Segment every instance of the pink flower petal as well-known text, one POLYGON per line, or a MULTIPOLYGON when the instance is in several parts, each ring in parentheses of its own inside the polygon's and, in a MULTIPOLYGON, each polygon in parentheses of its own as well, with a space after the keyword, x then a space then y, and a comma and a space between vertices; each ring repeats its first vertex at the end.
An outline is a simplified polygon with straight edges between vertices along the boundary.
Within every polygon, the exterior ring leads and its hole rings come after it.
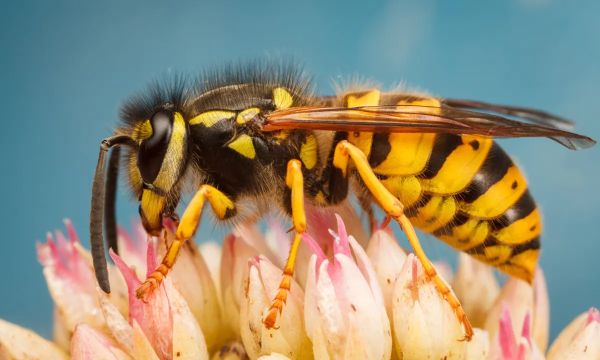
MULTIPOLYGON (((156 289, 143 301, 137 299, 135 292, 141 283, 134 271, 117 255, 111 251, 110 255, 123 276, 127 285, 129 293, 130 314, 130 324, 137 322, 142 329, 160 358, 168 358, 172 352, 173 338, 173 320, 168 297, 165 290, 165 283, 170 280, 165 279, 161 285, 156 289)), ((148 243, 148 252, 152 252, 153 243, 148 243)))
POLYGON ((119 349, 117 345, 108 337, 102 333, 85 324, 81 324, 76 327, 71 344, 71 355, 73 360, 114 359, 131 359, 123 350, 119 349))

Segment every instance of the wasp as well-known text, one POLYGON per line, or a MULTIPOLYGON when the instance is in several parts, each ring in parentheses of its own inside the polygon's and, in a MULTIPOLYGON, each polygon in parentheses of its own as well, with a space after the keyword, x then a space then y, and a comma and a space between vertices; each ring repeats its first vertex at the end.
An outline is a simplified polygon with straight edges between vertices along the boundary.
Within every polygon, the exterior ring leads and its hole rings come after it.
POLYGON ((541 217, 522 172, 494 139, 510 137, 547 137, 571 149, 587 148, 596 143, 591 138, 570 132, 572 122, 544 111, 467 100, 439 98, 408 91, 385 92, 377 88, 367 87, 340 91, 334 96, 319 96, 313 92, 310 81, 301 69, 288 63, 275 62, 235 66, 204 74, 189 84, 181 78, 151 86, 146 93, 133 98, 121 108, 121 124, 111 136, 102 140, 93 184, 90 226, 93 262, 98 283, 105 292, 110 292, 104 246, 104 232, 109 246, 116 251, 115 195, 119 168, 123 162, 131 190, 139 200, 139 214, 148 235, 160 235, 164 218, 178 219, 176 233, 161 263, 137 289, 137 297, 144 298, 156 288, 174 265, 179 250, 197 231, 204 206, 207 201, 218 220, 240 221, 257 218, 276 207, 292 220, 294 237, 278 292, 264 319, 266 327, 273 327, 286 302, 298 247, 307 228, 305 202, 318 207, 334 206, 355 194, 364 210, 373 217, 372 205, 376 204, 387 215, 384 222, 397 221, 430 278, 452 307, 463 325, 466 340, 472 336, 472 328, 458 300, 438 274, 420 245, 415 228, 431 234, 450 245, 508 274, 532 282, 540 250, 541 217), (176 209, 182 194, 191 187, 195 192, 182 215, 178 216, 176 209), (105 158, 111 148, 107 166, 105 158))

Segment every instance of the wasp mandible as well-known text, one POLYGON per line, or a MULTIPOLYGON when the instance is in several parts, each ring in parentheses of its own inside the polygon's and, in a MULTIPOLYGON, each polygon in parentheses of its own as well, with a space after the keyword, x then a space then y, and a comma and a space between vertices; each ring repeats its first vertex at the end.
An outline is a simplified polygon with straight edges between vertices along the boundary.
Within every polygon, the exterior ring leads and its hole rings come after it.
POLYGON ((237 221, 257 219, 275 205, 292 220, 294 236, 278 292, 264 320, 267 327, 273 327, 286 302, 298 247, 307 228, 305 202, 322 207, 338 204, 354 193, 365 211, 372 215, 371 204, 377 204, 389 219, 398 222, 429 277, 433 279, 439 292, 444 295, 463 325, 466 340, 472 336, 471 326, 458 300, 438 274, 423 250, 415 231, 415 227, 432 234, 452 246, 513 276, 532 282, 540 250, 541 218, 523 174, 494 139, 506 137, 548 137, 571 149, 586 148, 596 143, 592 138, 569 132, 572 122, 542 111, 466 100, 444 99, 407 91, 386 92, 368 87, 341 92, 334 96, 318 96, 312 90, 310 81, 299 68, 284 62, 232 66, 200 76, 196 82, 188 83, 181 78, 151 86, 146 93, 133 98, 122 107, 122 122, 112 135, 102 141, 93 184, 90 229, 94 267, 100 287, 106 292, 110 292, 103 237, 103 226, 109 247, 116 250, 115 197, 119 163, 124 162, 131 190, 139 198, 139 214, 148 234, 159 235, 165 217, 179 219, 175 237, 161 263, 137 290, 137 296, 143 298, 157 287, 173 266, 181 246, 195 234, 206 202, 210 205, 217 219, 237 221), (182 193, 190 185, 196 191, 181 217, 177 216, 176 209, 182 193), (112 147, 107 166, 105 156, 112 147))

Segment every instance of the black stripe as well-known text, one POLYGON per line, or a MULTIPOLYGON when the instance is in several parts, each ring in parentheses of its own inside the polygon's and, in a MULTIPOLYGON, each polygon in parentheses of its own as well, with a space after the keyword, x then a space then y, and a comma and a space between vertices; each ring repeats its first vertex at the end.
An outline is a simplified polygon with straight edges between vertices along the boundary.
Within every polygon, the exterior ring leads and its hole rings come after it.
POLYGON ((419 209, 424 206, 431 200, 432 196, 432 194, 426 193, 422 193, 421 197, 413 204, 410 206, 405 208, 404 210, 404 214, 408 217, 413 217, 417 214, 419 209))
POLYGON ((506 174, 508 170, 513 164, 512 160, 496 142, 494 142, 487 155, 481 167, 465 190, 458 195, 461 200, 467 203, 471 203, 473 202, 482 195, 492 186, 502 179, 506 174))
POLYGON ((525 217, 532 213, 536 208, 535 202, 530 194, 529 190, 526 190, 516 202, 499 217, 489 221, 490 227, 490 231, 496 232, 525 217))
POLYGON ((467 213, 458 210, 453 217, 447 224, 433 232, 433 236, 439 237, 445 235, 451 235, 454 228, 464 224, 471 218, 467 213))
POLYGON ((369 155, 369 163, 372 168, 376 167, 384 161, 388 156, 391 150, 391 145, 389 142, 389 133, 375 133, 373 136, 370 154, 369 155))
POLYGON ((539 250, 541 246, 540 239, 540 237, 538 236, 524 243, 521 243, 516 245, 512 247, 512 252, 511 256, 515 256, 529 250, 539 250))
POLYGON ((485 248, 496 246, 501 244, 500 243, 495 237, 491 236, 488 236, 484 242, 477 245, 469 249, 466 249, 465 252, 472 255, 479 255, 483 256, 485 253, 485 248))
POLYGON ((436 176, 450 154, 459 146, 463 144, 461 136, 448 134, 438 134, 435 138, 434 144, 427 164, 421 176, 423 179, 431 179, 436 176))

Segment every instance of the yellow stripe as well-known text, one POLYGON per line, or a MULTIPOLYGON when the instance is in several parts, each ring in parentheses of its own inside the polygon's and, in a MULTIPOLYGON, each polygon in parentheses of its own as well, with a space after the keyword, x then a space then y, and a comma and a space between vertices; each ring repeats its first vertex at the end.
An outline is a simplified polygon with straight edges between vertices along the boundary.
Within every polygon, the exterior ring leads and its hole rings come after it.
POLYGON ((501 180, 494 184, 483 194, 471 204, 461 204, 461 209, 475 217, 484 218, 493 218, 501 215, 516 202, 527 189, 527 182, 522 174, 516 166, 511 166, 501 180))
POLYGON ((417 202, 420 199, 422 190, 421 185, 418 179, 414 176, 403 177, 395 176, 380 180, 388 190, 397 197, 398 197, 402 204, 406 207, 410 206, 417 202))
POLYGON ((251 137, 245 134, 243 134, 228 144, 228 147, 237 152, 243 156, 251 159, 255 159, 256 153, 251 137))
POLYGON ((235 112, 216 110, 208 111, 200 114, 193 118, 189 121, 190 125, 196 125, 201 124, 207 127, 211 127, 220 121, 232 118, 235 116, 235 112))
POLYGON ((422 185, 427 191, 438 194, 454 194, 464 189, 471 181, 483 163, 493 143, 492 139, 468 135, 461 135, 463 144, 457 147, 446 159, 443 165, 434 178, 430 179, 422 179, 422 185), (474 140, 479 140, 479 147, 475 148, 468 144, 474 140))
POLYGON ((293 103, 293 99, 291 95, 286 89, 280 87, 273 89, 273 101, 275 105, 276 109, 281 110, 281 109, 285 109, 291 107, 293 103))
POLYGON ((175 111, 172 132, 164 159, 159 172, 153 184, 168 192, 178 179, 179 173, 179 169, 182 164, 185 155, 184 153, 186 130, 186 124, 181 113, 175 111))
POLYGON ((438 237, 451 246, 460 250, 471 248, 482 243, 487 239, 489 232, 488 221, 481 221, 477 219, 470 219, 463 224, 453 227, 451 235, 442 235, 438 237))
MULTIPOLYGON (((345 101, 347 107, 371 106, 375 106, 379 105, 381 93, 377 88, 363 93, 353 93, 346 95, 345 101)), ((352 132, 348 134, 348 141, 357 147, 368 157, 370 153, 371 149, 373 134, 369 132, 352 132)))
POLYGON ((154 228, 159 228, 162 221, 162 216, 166 203, 166 198, 153 192, 152 190, 144 189, 142 193, 140 204, 141 208, 146 219, 154 228))
POLYGON ((300 158, 305 167, 310 170, 316 165, 317 161, 317 141, 314 135, 311 132, 306 138, 300 149, 300 158))
POLYGON ((385 160, 373 170, 380 175, 394 176, 395 175, 411 175, 420 173, 426 165, 431 154, 436 135, 434 134, 420 134, 398 133, 393 133, 389 135, 389 141, 391 148, 389 154, 385 160))
POLYGON ((542 229, 540 211, 536 209, 526 217, 516 221, 494 234, 493 236, 503 243, 508 244, 520 244, 532 239, 540 235, 542 229))
POLYGON ((413 218, 411 220, 415 226, 425 232, 431 232, 448 223, 454 216, 457 210, 456 202, 453 197, 433 196, 427 204, 419 209, 417 215, 413 218))
POLYGON ((529 282, 530 284, 533 280, 533 278, 538 261, 538 258, 540 253, 539 249, 531 249, 523 252, 517 255, 513 256, 507 264, 499 267, 499 269, 513 276, 520 278, 529 282))

